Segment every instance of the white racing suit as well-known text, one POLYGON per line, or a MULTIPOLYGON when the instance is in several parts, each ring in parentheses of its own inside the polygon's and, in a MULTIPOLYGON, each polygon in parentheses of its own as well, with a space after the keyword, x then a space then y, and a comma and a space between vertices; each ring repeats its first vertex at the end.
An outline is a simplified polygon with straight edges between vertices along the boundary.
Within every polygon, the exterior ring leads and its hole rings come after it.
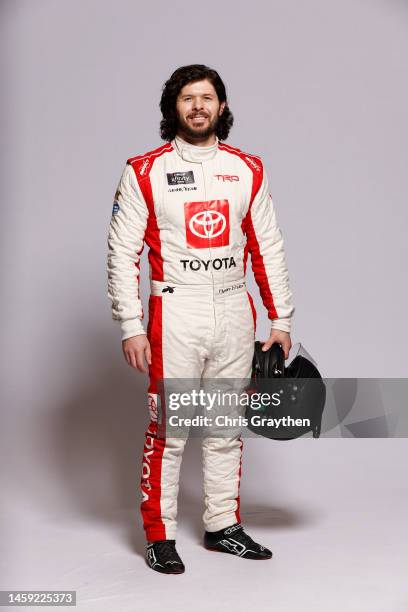
MULTIPOLYGON (((149 541, 175 538, 179 473, 185 439, 158 436, 157 411, 157 381, 171 378, 250 378, 255 328, 255 309, 245 284, 246 259, 250 252, 254 275, 272 327, 289 332, 294 310, 284 253, 282 236, 278 226, 266 176, 261 159, 219 141, 208 147, 194 146, 177 137, 155 150, 128 160, 116 193, 108 239, 108 295, 112 303, 112 316, 121 323, 122 340, 144 333, 142 305, 139 296, 139 260, 145 242, 149 247, 151 290, 147 333, 152 352, 152 364, 149 370, 149 400, 150 422, 146 432, 141 481, 142 500, 141 509, 146 536, 149 541)), ((206 531, 217 531, 239 521, 239 489, 241 470, 242 438, 238 435, 231 438, 207 437, 203 439, 203 455, 205 512, 203 518, 206 531)))

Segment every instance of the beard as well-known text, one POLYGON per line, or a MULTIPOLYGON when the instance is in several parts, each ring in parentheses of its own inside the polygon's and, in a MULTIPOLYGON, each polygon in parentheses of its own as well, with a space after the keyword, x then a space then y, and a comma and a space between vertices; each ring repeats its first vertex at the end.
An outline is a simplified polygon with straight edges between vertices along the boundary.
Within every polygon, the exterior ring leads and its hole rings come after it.
POLYGON ((208 125, 205 127, 196 126, 198 127, 193 127, 187 122, 179 116, 177 121, 178 129, 190 139, 200 141, 198 140, 206 139, 212 135, 216 133, 220 117, 217 114, 213 119, 209 121, 208 125))

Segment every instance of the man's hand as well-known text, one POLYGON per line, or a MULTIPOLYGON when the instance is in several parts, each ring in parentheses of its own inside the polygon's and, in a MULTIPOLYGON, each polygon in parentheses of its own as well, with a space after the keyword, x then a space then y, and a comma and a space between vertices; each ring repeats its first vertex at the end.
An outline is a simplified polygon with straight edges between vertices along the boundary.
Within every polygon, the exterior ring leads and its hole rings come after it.
POLYGON ((289 333, 281 330, 276 329, 272 329, 270 335, 269 339, 264 343, 262 347, 262 351, 267 351, 271 347, 274 342, 278 343, 281 345, 284 352, 285 359, 288 359, 290 349, 292 345, 291 339, 289 333))
POLYGON ((150 344, 145 333, 140 335, 131 337, 122 342, 122 347, 125 358, 128 364, 132 367, 139 370, 140 372, 147 373, 148 370, 145 364, 145 359, 150 366, 151 364, 151 351, 150 344))

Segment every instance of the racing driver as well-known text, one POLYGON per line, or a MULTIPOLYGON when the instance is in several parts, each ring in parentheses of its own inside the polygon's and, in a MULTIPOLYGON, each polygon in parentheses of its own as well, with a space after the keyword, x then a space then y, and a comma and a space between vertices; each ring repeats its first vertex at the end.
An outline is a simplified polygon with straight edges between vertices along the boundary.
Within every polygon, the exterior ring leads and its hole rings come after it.
MULTIPOLYGON (((146 558, 148 565, 160 573, 177 574, 184 572, 184 565, 175 548, 178 482, 185 439, 158 435, 159 381, 167 378, 211 379, 227 378, 250 379, 254 346, 256 313, 245 283, 247 256, 251 256, 252 269, 271 323, 271 334, 262 349, 266 350, 275 342, 280 343, 287 359, 291 345, 290 330, 294 311, 281 233, 277 221, 267 176, 261 158, 226 143, 233 121, 224 84, 216 71, 202 64, 179 67, 164 84, 160 104, 162 116, 160 128, 163 145, 128 159, 116 191, 108 237, 108 293, 112 306, 112 317, 120 322, 123 353, 130 366, 149 375, 148 401, 150 420, 145 436, 141 481, 141 512, 147 541, 146 558), (142 307, 139 292, 139 262, 144 243, 149 246, 150 288, 148 327, 144 329, 142 307)), ((253 541, 241 525, 239 493, 243 442, 240 434, 232 437, 204 437, 202 441, 205 509, 204 516, 204 548, 236 555, 248 559, 270 559, 273 552, 253 541)))

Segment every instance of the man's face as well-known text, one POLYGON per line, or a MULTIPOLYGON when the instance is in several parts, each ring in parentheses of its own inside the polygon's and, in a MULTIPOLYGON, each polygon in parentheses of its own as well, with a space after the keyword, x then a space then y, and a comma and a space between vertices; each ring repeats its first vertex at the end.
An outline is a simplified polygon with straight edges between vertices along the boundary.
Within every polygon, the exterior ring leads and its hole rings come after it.
POLYGON ((176 105, 176 109, 178 117, 178 130, 193 140, 201 140, 207 138, 216 132, 218 121, 225 107, 225 102, 220 104, 217 94, 214 87, 211 82, 205 79, 185 85, 181 90, 177 98, 176 105))

